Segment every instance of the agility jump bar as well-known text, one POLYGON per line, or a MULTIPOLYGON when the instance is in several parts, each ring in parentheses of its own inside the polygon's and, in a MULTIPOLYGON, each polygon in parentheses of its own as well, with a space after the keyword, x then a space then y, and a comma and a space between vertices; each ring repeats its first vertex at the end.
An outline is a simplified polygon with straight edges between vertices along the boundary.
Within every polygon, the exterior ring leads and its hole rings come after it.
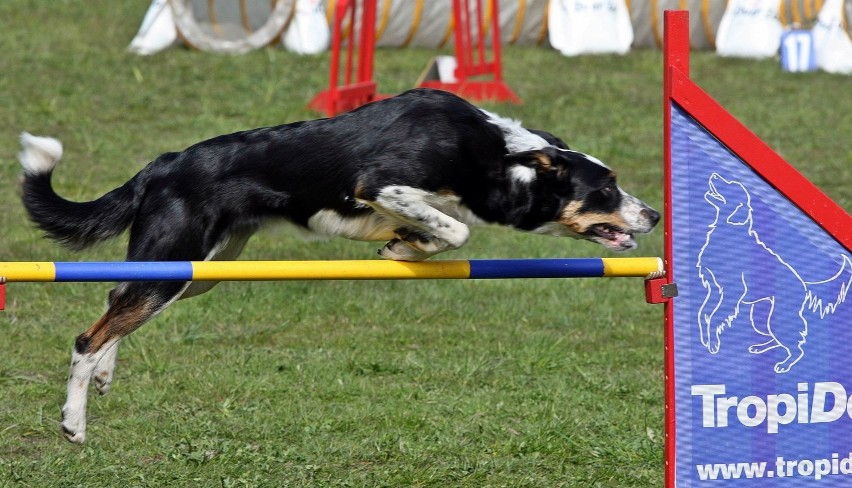
POLYGON ((483 259, 412 262, 376 260, 286 261, 162 261, 140 262, 10 262, 0 263, 0 279, 5 278, 5 282, 114 282, 137 281, 268 281, 291 280, 386 280, 409 279, 503 279, 536 278, 654 277, 663 274, 663 261, 656 257, 632 258, 483 259))

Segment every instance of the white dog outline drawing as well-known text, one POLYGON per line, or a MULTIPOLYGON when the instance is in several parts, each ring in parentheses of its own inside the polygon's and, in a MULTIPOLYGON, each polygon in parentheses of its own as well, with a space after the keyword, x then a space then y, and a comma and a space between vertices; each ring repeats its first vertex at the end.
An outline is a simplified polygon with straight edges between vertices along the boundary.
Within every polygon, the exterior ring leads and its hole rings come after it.
POLYGON ((752 345, 748 349, 751 354, 761 354, 780 347, 787 355, 773 367, 776 373, 787 373, 803 356, 809 323, 803 314, 806 309, 823 318, 844 302, 852 281, 852 262, 848 255, 843 254, 841 268, 832 278, 817 282, 806 282, 796 270, 764 243, 754 229, 750 193, 739 181, 727 180, 715 172, 710 177, 704 198, 716 211, 716 217, 708 227, 706 240, 699 253, 696 265, 699 277, 707 294, 698 312, 701 343, 714 355, 720 348, 720 335, 724 329, 730 327, 740 314, 742 305, 748 305, 751 325, 758 334, 770 337, 767 341, 752 345), (733 253, 748 255, 751 265, 734 273, 718 274, 713 271, 729 267, 733 253), (789 291, 801 290, 802 301, 776 299, 776 291, 780 286, 789 291), (765 322, 756 323, 755 306, 762 302, 769 307, 765 322), (827 304, 821 297, 837 297, 827 304), (760 279, 759 275, 772 276, 772 280, 760 279), (845 273, 849 276, 844 280, 838 279, 845 273))

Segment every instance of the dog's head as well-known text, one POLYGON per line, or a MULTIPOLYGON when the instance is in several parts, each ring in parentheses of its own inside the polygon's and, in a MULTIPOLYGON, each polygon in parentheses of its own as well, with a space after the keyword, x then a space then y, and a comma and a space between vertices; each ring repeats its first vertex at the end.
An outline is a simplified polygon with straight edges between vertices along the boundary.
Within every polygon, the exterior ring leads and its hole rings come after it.
POLYGON ((661 217, 659 213, 635 197, 625 192, 617 185, 615 173, 605 164, 593 157, 580 152, 552 147, 511 154, 507 157, 509 177, 531 194, 536 209, 528 214, 526 227, 533 232, 551 235, 572 237, 596 242, 613 251, 625 251, 637 247, 634 234, 651 232, 661 217))
POLYGON ((725 220, 728 224, 737 225, 744 225, 751 221, 752 210, 749 193, 741 183, 727 180, 717 173, 713 173, 710 177, 708 183, 709 188, 704 197, 706 201, 716 208, 717 212, 716 222, 718 223, 720 217, 725 220))

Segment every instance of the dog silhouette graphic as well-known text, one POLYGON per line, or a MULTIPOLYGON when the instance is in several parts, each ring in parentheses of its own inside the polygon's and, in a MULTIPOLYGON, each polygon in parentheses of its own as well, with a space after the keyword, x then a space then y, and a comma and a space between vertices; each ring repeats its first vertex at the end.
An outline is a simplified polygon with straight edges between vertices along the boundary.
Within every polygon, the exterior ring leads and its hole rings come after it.
POLYGON ((705 200, 716 209, 716 217, 708 226, 705 242, 698 255, 696 265, 701 283, 706 291, 706 296, 698 312, 701 343, 713 354, 718 353, 721 345, 720 334, 741 315, 747 314, 753 329, 763 337, 762 342, 749 346, 748 351, 753 354, 761 354, 774 349, 782 349, 786 354, 774 367, 775 373, 786 373, 804 357, 808 329, 807 310, 822 318, 831 313, 844 301, 852 283, 852 263, 849 256, 843 254, 840 270, 826 281, 808 282, 776 252, 765 244, 753 227, 753 211, 749 192, 742 183, 726 179, 714 172, 709 178, 705 200), (754 312, 759 304, 763 313, 754 312), (784 290, 784 297, 779 296, 779 290, 784 290), (789 296, 802 297, 790 301, 789 296))

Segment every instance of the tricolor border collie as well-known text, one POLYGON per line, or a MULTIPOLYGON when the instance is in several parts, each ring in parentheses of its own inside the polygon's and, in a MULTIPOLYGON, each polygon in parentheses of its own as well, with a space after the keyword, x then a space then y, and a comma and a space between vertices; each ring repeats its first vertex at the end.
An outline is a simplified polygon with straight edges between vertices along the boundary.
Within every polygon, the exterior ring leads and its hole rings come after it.
MULTIPOLYGON (((316 233, 368 241, 388 241, 378 254, 392 260, 420 260, 464 245, 469 237, 468 224, 493 223, 535 233, 589 239, 617 252, 635 248, 634 233, 649 233, 659 220, 659 213, 618 187, 614 171, 594 157, 569 149, 561 140, 546 132, 526 129, 517 122, 489 113, 445 91, 416 89, 335 117, 256 129, 213 138, 176 153, 164 153, 120 187, 89 203, 70 202, 57 195, 51 185, 51 174, 63 151, 58 140, 22 134, 23 202, 33 222, 51 238, 77 250, 130 230, 127 261, 148 261, 236 259, 249 238, 268 221, 284 219, 316 233)), ((63 433, 72 443, 85 441, 87 389, 91 378, 102 395, 111 386, 119 341, 176 300, 209 291, 212 283, 124 282, 110 292, 107 312, 75 340, 62 424, 63 433)))

